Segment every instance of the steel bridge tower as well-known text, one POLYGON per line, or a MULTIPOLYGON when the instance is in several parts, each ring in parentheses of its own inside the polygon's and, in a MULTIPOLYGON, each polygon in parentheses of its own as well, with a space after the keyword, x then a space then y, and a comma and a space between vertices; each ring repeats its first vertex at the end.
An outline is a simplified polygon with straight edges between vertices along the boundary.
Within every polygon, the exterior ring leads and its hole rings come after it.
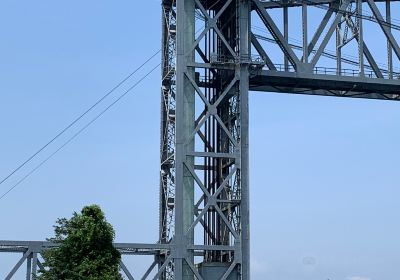
MULTIPOLYGON (((152 279, 202 279, 206 280, 223 279, 250 280, 249 153, 249 91, 262 92, 276 92, 313 95, 391 100, 400 100, 400 48, 398 42, 400 35, 400 26, 392 23, 392 10, 397 1, 390 0, 162 0, 162 60, 161 119, 159 225, 159 240, 157 244, 114 244, 124 254, 152 255, 155 259, 141 279, 147 279, 153 272, 152 279), (366 21, 373 23, 384 39, 379 49, 371 50, 365 37, 371 31, 363 27, 366 21), (302 41, 293 43, 290 37, 290 11, 300 9, 300 16, 293 22, 301 29, 302 41), (321 16, 316 28, 310 31, 309 9, 318 9, 321 16), (377 54, 385 54, 386 64, 378 63, 377 54), (354 58, 346 56, 343 50, 353 52, 354 58), (279 53, 270 51, 275 46, 279 53), (328 46, 334 47, 334 51, 328 51, 328 46)), ((27 262, 27 279, 35 278, 42 251, 57 245, 43 242, 0 241, 0 252, 21 252, 23 256, 5 279, 11 279, 23 262, 27 262)), ((129 280, 134 278, 122 262, 120 266, 129 280)))
POLYGON ((391 31, 400 27, 391 25, 391 1, 385 1, 386 19, 382 15, 374 0, 224 0, 164 0, 162 4, 162 44, 163 50, 162 71, 160 227, 160 243, 173 245, 169 255, 163 255, 163 279, 250 279, 249 224, 249 116, 248 97, 249 91, 283 92, 335 96, 398 100, 400 92, 399 74, 393 68, 393 51, 400 59, 400 48, 391 31), (380 28, 387 40, 380 52, 387 52, 388 64, 385 68, 380 67, 364 40, 364 20, 374 21, 380 28), (289 8, 301 8, 302 41, 299 46, 289 43, 289 8), (308 11, 310 7, 323 9, 323 18, 310 41, 308 37, 308 11), (264 41, 276 44, 282 55, 281 64, 273 60, 264 41), (342 49, 355 42, 357 59, 348 61, 342 57, 342 49), (252 20, 260 22, 270 37, 260 36, 252 25, 252 20), (270 13, 280 9, 283 24, 280 28, 270 13), (321 61, 321 57, 334 59, 333 67, 328 67, 321 61), (333 54, 326 51, 327 44, 333 40, 336 48, 333 54), (364 14, 363 6, 368 6, 373 14, 364 14))
POLYGON ((165 243, 174 243, 174 248, 169 258, 174 262, 168 266, 163 278, 170 279, 173 273, 179 279, 194 279, 194 277, 208 279, 236 279, 240 276, 249 280, 249 187, 248 154, 248 106, 250 51, 250 1, 189 1, 163 1, 163 31, 162 116, 160 232, 160 242, 165 243), (195 266, 195 256, 201 256, 202 261, 195 266))

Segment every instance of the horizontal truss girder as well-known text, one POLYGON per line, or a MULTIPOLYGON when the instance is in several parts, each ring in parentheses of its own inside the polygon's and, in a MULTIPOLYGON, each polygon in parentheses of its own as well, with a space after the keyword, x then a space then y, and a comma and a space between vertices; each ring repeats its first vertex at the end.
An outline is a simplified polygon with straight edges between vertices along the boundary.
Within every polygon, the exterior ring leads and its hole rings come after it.
MULTIPOLYGON (((55 243, 44 241, 0 241, 0 252, 8 252, 13 253, 23 252, 29 249, 33 252, 40 253, 44 251, 49 249, 58 247, 59 245, 55 243)), ((134 243, 114 243, 115 248, 119 250, 123 255, 135 254, 137 253, 142 254, 147 252, 150 255, 158 254, 161 250, 168 250, 172 247, 167 244, 156 244, 134 243)))
MULTIPOLYGON (((58 244, 46 241, 0 241, 0 253, 20 253, 22 256, 6 277, 7 280, 12 279, 17 271, 20 269, 23 263, 27 262, 27 272, 26 270, 27 279, 35 279, 38 269, 42 269, 44 268, 38 257, 45 251, 59 246, 58 244)), ((173 249, 174 244, 156 244, 134 243, 114 243, 114 247, 123 255, 141 255, 154 256, 155 260, 149 267, 141 279, 146 279, 154 269, 159 262, 159 257, 163 257, 167 260, 163 263, 168 263, 168 260, 172 260, 171 254, 173 249)), ((220 245, 193 245, 186 248, 191 251, 193 251, 194 256, 203 256, 205 251, 230 251, 235 250, 235 247, 220 245)), ((121 260, 120 268, 128 279, 134 279, 131 273, 124 263, 121 260)), ((160 275, 165 267, 165 266, 158 269, 155 279, 160 275)))
MULTIPOLYGON (((272 0, 274 1, 260 1, 262 7, 266 9, 270 9, 286 7, 299 7, 303 5, 304 1, 305 0, 300 0, 290 1, 282 0, 278 1, 272 0)), ((337 2, 337 0, 307 0, 307 4, 308 6, 321 5, 327 5, 332 4, 337 2)), ((382 3, 386 2, 386 0, 376 0, 374 1, 378 3, 382 3)), ((351 0, 350 2, 355 4, 357 0, 351 0)), ((392 2, 397 2, 400 0, 389 0, 392 2)), ((367 0, 363 0, 362 3, 367 3, 367 0)))
POLYGON ((331 75, 323 75, 308 73, 301 73, 278 71, 264 70, 250 78, 250 91, 278 92, 299 93, 330 96, 359 97, 372 99, 395 100, 400 100, 400 80, 394 80, 374 78, 341 76, 331 75))

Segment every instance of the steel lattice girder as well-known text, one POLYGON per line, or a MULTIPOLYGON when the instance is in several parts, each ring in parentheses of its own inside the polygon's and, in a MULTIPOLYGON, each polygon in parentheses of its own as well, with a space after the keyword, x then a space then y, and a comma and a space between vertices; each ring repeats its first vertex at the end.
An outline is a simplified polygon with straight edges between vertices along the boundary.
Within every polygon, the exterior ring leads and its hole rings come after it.
MULTIPOLYGON (((20 268, 24 262, 26 264, 26 280, 35 279, 38 271, 38 269, 45 269, 39 258, 44 251, 58 246, 57 244, 49 242, 35 241, 0 241, 0 253, 22 253, 22 257, 19 260, 7 275, 5 280, 10 280, 20 268)), ((169 251, 171 246, 167 244, 146 244, 124 243, 114 243, 115 248, 119 250, 122 255, 145 255, 154 256, 154 261, 148 268, 142 278, 142 279, 146 279, 161 260, 158 260, 159 256, 164 254, 169 251)), ((120 267, 126 277, 130 280, 134 279, 131 273, 124 263, 121 260, 120 267)))
MULTIPOLYGON (((290 1, 281 0, 275 1, 260 1, 262 7, 266 9, 282 8, 283 6, 290 7, 298 7, 303 5, 304 1, 300 0, 290 1)), ((336 0, 308 0, 307 3, 308 6, 322 5, 325 4, 333 4, 339 2, 336 0)), ((379 3, 381 2, 383 3, 387 1, 385 0, 376 0, 375 2, 379 3)), ((392 2, 396 2, 400 0, 398 0, 389 0, 392 2)), ((352 0, 351 2, 355 3, 358 0, 352 0)), ((364 4, 368 0, 363 0, 364 4)))
POLYGON ((349 97, 388 100, 400 100, 400 81, 384 79, 359 77, 340 77, 339 80, 337 76, 329 75, 318 75, 306 73, 282 72, 264 70, 259 73, 250 79, 250 90, 262 92, 274 92, 295 93, 326 96, 349 97))
MULTIPOLYGON (((393 52, 400 60, 400 47, 392 29, 400 30, 400 26, 392 25, 391 21, 390 6, 392 1, 386 1, 386 21, 373 0, 359 1, 354 1, 357 5, 354 11, 350 8, 353 1, 316 1, 302 0, 285 3, 277 1, 268 1, 252 0, 253 8, 271 35, 271 39, 254 34, 258 31, 252 29, 252 43, 254 48, 260 56, 263 65, 254 65, 250 71, 250 90, 256 91, 294 93, 318 95, 391 100, 398 100, 400 92, 400 73, 393 71, 393 52), (301 5, 305 11, 310 6, 318 6, 326 11, 310 43, 306 40, 300 47, 288 43, 288 34, 283 34, 270 16, 268 10, 273 8, 285 10, 289 7, 293 7, 301 5), (376 23, 387 41, 387 48, 382 48, 388 58, 388 68, 379 67, 364 38, 362 23, 365 19, 376 23), (261 43, 259 39, 273 40, 280 48, 285 60, 292 64, 288 66, 274 63, 261 43), (341 50, 353 39, 357 40, 358 50, 358 61, 343 60, 341 50), (336 30, 336 54, 327 53, 325 49, 328 43, 332 38, 336 30), (336 61, 337 68, 324 66, 320 59, 324 55, 336 61), (372 15, 363 15, 362 4, 369 6, 372 15), (350 64, 358 68, 343 69, 342 63, 350 64), (300 60, 295 53, 298 49, 303 50, 303 56, 300 60), (347 39, 347 30, 352 31, 352 36, 347 39), (303 60, 304 56, 310 56, 311 60, 303 60), (319 46, 316 45, 319 40, 321 42, 319 46)), ((308 33, 306 12, 302 19, 303 35, 308 33)), ((288 25, 287 18, 283 22, 285 31, 288 25)))

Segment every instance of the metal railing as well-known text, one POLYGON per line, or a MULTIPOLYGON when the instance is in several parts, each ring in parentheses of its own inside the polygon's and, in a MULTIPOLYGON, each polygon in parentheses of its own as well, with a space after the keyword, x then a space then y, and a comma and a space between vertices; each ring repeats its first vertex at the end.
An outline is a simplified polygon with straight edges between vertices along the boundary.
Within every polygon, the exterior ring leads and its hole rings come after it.
MULTIPOLYGON (((338 70, 337 68, 327 67, 322 67, 318 66, 313 69, 313 74, 320 75, 334 75, 338 76, 357 77, 374 78, 378 78, 374 71, 370 70, 364 70, 364 74, 362 75, 358 69, 342 69, 338 70)), ((278 64, 274 64, 275 68, 276 66, 276 71, 295 72, 296 72, 295 68, 291 65, 278 64)), ((400 79, 400 73, 393 73, 393 79, 400 79)), ((385 79, 389 79, 389 75, 385 74, 387 73, 382 73, 382 74, 385 79)))

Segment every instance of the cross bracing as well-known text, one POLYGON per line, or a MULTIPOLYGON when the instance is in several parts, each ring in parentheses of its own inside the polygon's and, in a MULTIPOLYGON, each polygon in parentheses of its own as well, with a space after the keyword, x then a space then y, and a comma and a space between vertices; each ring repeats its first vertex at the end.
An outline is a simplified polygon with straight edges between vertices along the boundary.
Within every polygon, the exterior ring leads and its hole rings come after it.
POLYGON ((123 253, 154 254, 154 261, 150 267, 154 272, 154 279, 250 279, 249 225, 248 108, 248 91, 288 93, 389 100, 398 100, 400 92, 399 70, 400 66, 399 22, 392 17, 392 10, 400 4, 396 1, 350 0, 309 0, 287 1, 233 0, 163 0, 162 5, 162 58, 160 154, 159 241, 156 245, 131 244, 129 248, 119 248, 123 253), (383 39, 380 49, 372 48, 368 39, 370 23, 375 26, 374 32, 379 33, 383 39), (301 40, 293 44, 289 28, 292 23, 301 27, 301 40), (312 8, 320 13, 320 20, 313 18, 315 29, 311 30, 309 14, 312 8), (300 17, 293 18, 289 15, 292 9, 301 9, 300 17), (273 44, 276 49, 273 53, 268 44, 273 44), (381 63, 382 55, 387 61, 381 63))

